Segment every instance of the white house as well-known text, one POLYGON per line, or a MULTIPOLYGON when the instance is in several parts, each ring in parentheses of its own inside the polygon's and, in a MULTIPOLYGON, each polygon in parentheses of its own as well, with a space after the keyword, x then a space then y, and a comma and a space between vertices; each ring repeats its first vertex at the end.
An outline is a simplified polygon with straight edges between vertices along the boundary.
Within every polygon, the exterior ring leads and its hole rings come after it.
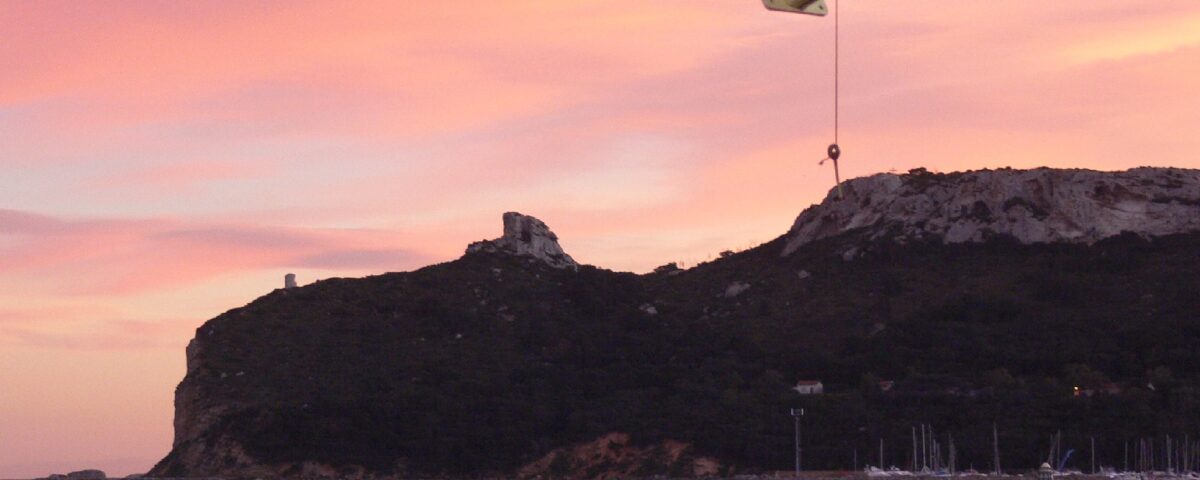
POLYGON ((819 380, 800 380, 793 389, 802 395, 806 395, 823 394, 823 383, 819 380))

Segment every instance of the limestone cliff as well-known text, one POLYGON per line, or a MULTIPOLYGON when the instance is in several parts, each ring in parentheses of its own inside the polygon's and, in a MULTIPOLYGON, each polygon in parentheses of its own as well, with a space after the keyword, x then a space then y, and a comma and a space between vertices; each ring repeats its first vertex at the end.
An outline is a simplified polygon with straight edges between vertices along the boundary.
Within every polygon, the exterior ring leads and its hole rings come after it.
POLYGON ((338 478, 353 479, 366 477, 366 470, 357 465, 335 467, 325 463, 314 461, 270 462, 248 453, 243 441, 231 432, 230 419, 253 403, 233 400, 219 391, 224 381, 244 377, 245 371, 229 372, 212 370, 211 365, 221 363, 219 359, 210 358, 203 346, 217 331, 216 327, 210 325, 197 331, 197 337, 190 341, 186 349, 187 378, 176 388, 174 425, 175 433, 171 452, 149 472, 148 476, 175 477, 216 476, 235 478, 338 478))
POLYGON ((558 243, 558 237, 540 219, 514 212, 503 213, 503 234, 500 238, 472 243, 467 249, 467 253, 484 252, 504 252, 540 260, 553 267, 574 269, 579 266, 570 256, 566 254, 558 243))
POLYGON ((791 229, 782 254, 787 255, 814 241, 862 228, 872 239, 889 236, 899 242, 911 240, 934 240, 950 243, 979 242, 998 235, 1008 235, 1025 244, 1061 242, 1090 243, 1125 232, 1151 237, 1200 230, 1200 171, 1169 168, 1141 168, 1118 172, 1040 168, 1031 170, 988 170, 936 175, 919 168, 906 175, 881 174, 850 180, 843 185, 843 198, 834 189, 822 203, 802 212, 791 229))

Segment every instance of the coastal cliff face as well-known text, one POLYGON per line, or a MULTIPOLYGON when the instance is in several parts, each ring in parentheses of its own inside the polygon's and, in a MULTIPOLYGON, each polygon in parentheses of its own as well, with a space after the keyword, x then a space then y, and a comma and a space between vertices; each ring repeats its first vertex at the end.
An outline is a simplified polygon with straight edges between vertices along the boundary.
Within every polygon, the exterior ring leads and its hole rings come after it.
POLYGON ((196 336, 186 347, 187 376, 176 390, 174 427, 175 433, 171 452, 153 468, 149 476, 180 477, 216 476, 234 478, 362 478, 368 475, 365 469, 357 465, 344 465, 337 467, 324 463, 312 461, 269 462, 248 453, 242 438, 232 433, 238 428, 231 428, 231 423, 245 420, 239 414, 255 406, 253 401, 235 399, 222 390, 227 382, 245 376, 245 371, 231 372, 211 369, 211 365, 222 363, 210 358, 204 346, 209 343, 202 337, 212 337, 216 332, 216 328, 199 329, 196 336))
MULTIPOLYGON (((799 215, 791 231, 771 242, 684 270, 666 267, 641 276, 575 263, 543 221, 513 212, 505 214, 502 237, 472 244, 461 259, 412 271, 354 279, 332 279, 270 293, 206 322, 187 347, 187 374, 176 390, 175 436, 171 451, 149 474, 166 477, 360 478, 517 476, 592 479, 650 475, 707 476, 791 468, 792 424, 783 412, 798 405, 807 408, 805 462, 813 468, 844 468, 846 448, 867 450, 881 439, 903 443, 911 425, 937 417, 962 446, 958 458, 984 463, 990 456, 991 431, 969 428, 999 418, 1007 443, 1033 442, 1052 434, 1029 427, 1080 421, 1064 435, 1156 435, 1155 425, 1177 425, 1181 432, 1200 429, 1190 406, 1200 404, 1199 352, 1200 312, 1200 172, 1174 169, 1141 169, 1114 173, 1044 169, 872 176, 845 183, 845 198, 830 197, 799 215), (1070 388, 1104 381, 1125 387, 1123 395, 1076 403, 1070 388), (792 388, 801 379, 823 380, 827 395, 801 398, 792 388), (874 436, 845 440, 846 425, 868 428, 874 436), (896 382, 887 395, 866 388, 877 378, 896 382)), ((1036 465, 1036 455, 1009 451, 1005 462, 1036 465)))
POLYGON ((1159 236, 1200 229, 1200 171, 1163 168, 1142 168, 1110 173, 1087 170, 1060 170, 1046 168, 1030 170, 990 170, 936 175, 918 169, 906 175, 880 174, 846 181, 841 198, 833 190, 823 203, 804 211, 791 227, 783 254, 788 255, 808 243, 861 228, 872 238, 886 237, 896 241, 935 240, 947 243, 980 242, 996 236, 1009 236, 1022 243, 1089 243, 1126 232, 1147 236, 1159 236))

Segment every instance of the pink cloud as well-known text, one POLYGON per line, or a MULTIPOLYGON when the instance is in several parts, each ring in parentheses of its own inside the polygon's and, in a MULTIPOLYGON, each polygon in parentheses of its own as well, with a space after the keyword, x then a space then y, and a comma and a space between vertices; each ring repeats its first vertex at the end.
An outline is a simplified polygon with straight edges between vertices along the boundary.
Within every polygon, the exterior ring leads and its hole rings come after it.
POLYGON ((401 247, 403 236, 396 232, 219 224, 192 224, 177 220, 111 220, 65 221, 22 212, 2 211, 0 220, 15 219, 18 227, 15 245, 0 248, 0 265, 5 271, 0 277, 36 273, 61 279, 61 292, 79 294, 123 294, 184 286, 227 273, 266 268, 313 267, 357 270, 370 267, 398 269, 418 267, 431 259, 425 254, 401 247), (369 259, 379 262, 370 266, 369 259))
POLYGON ((80 108, 64 109, 45 120, 91 130, 169 120, 205 119, 242 121, 253 118, 277 122, 282 115, 305 124, 317 110, 326 114, 322 127, 396 135, 470 128, 572 105, 598 81, 619 82, 629 74, 655 75, 688 68, 719 49, 680 48, 707 35, 735 28, 714 12, 652 5, 634 11, 618 6, 557 6, 542 2, 508 2, 503 5, 381 5, 334 11, 323 5, 294 4, 284 8, 180 7, 188 16, 164 7, 147 12, 121 4, 109 5, 104 15, 114 21, 79 24, 73 17, 61 18, 54 7, 29 7, 0 22, 3 27, 38 24, 56 34, 22 36, 0 54, 17 67, 0 79, 5 103, 55 102, 80 108), (430 22, 429 18, 454 18, 459 25, 451 31, 430 22), (521 66, 522 75, 513 76, 513 65, 521 66), (564 89, 566 82, 583 82, 576 87, 564 89))
POLYGON ((97 189, 112 188, 142 188, 153 187, 171 189, 189 188, 198 184, 226 180, 242 180, 250 178, 260 178, 270 175, 276 167, 270 160, 255 159, 248 161, 238 161, 204 158, 168 163, 159 163, 96 179, 90 182, 92 187, 97 189))
POLYGON ((3 235, 12 235, 46 234, 61 230, 67 225, 63 222, 47 216, 26 212, 4 209, 0 209, 0 225, 4 225, 3 235))
POLYGON ((53 321, 57 319, 76 319, 91 315, 105 316, 114 313, 111 309, 101 306, 89 306, 54 305, 45 307, 15 306, 6 306, 0 309, 0 326, 26 326, 43 322, 53 321))
POLYGON ((177 349, 181 346, 179 338, 184 338, 197 327, 200 321, 193 319, 162 321, 127 320, 103 318, 94 320, 94 327, 83 329, 76 327, 76 331, 62 331, 58 329, 49 329, 44 325, 10 325, 0 324, 0 345, 50 349, 93 350, 131 350, 152 348, 157 349, 177 349))

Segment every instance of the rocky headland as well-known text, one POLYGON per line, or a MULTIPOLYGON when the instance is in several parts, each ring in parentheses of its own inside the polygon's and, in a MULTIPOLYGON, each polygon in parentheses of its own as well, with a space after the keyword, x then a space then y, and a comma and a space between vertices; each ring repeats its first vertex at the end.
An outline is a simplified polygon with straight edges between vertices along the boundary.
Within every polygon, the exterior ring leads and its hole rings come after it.
POLYGON ((847 181, 843 191, 802 212, 789 231, 768 243, 684 270, 665 266, 643 276, 576 263, 543 221, 513 212, 504 214, 501 238, 473 243, 459 260, 415 270, 356 279, 333 279, 273 292, 204 323, 187 347, 187 374, 176 390, 175 438, 170 452, 149 474, 164 477, 485 477, 599 478, 754 474, 790 468, 794 430, 789 408, 805 407, 805 462, 811 469, 847 469, 851 451, 873 460, 882 441, 887 465, 907 466, 910 429, 920 423, 954 436, 962 464, 990 462, 993 423, 998 424, 1007 465, 1034 466, 1042 462, 1041 442, 1061 430, 1067 443, 1096 436, 1098 455, 1112 463, 1125 440, 1200 431, 1193 407, 1199 405, 1200 279, 1200 171, 1144 168, 1120 172, 1048 169, 878 175, 847 181), (823 395, 800 395, 793 388, 800 380, 824 382, 823 395))

